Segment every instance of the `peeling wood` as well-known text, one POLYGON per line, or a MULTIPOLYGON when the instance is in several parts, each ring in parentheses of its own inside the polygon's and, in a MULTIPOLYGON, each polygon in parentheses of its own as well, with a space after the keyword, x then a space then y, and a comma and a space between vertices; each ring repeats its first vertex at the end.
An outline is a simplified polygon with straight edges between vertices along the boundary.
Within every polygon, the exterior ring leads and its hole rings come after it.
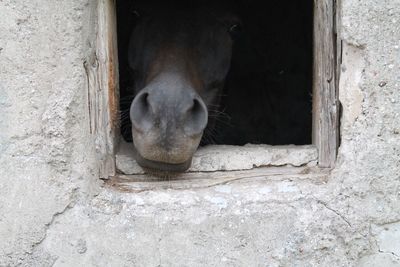
POLYGON ((336 1, 332 0, 314 0, 314 57, 313 100, 313 143, 318 147, 318 163, 320 167, 333 167, 336 159, 339 137, 338 129, 339 123, 337 82, 337 62, 338 58, 336 53, 337 49, 337 41, 335 25, 337 25, 336 18, 336 1))

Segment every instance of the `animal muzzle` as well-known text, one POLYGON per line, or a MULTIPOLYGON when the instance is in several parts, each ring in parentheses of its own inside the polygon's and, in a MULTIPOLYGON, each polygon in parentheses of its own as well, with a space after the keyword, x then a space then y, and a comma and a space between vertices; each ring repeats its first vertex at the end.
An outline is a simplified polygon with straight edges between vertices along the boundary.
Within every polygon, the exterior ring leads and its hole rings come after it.
POLYGON ((191 163, 192 157, 200 142, 204 130, 207 125, 208 119, 208 112, 206 106, 203 101, 192 88, 184 85, 178 86, 166 86, 165 83, 156 83, 146 87, 138 93, 131 105, 130 112, 130 116, 132 123, 132 131, 133 141, 136 152, 136 160, 142 167, 158 171, 178 172, 182 172, 189 168, 191 163))

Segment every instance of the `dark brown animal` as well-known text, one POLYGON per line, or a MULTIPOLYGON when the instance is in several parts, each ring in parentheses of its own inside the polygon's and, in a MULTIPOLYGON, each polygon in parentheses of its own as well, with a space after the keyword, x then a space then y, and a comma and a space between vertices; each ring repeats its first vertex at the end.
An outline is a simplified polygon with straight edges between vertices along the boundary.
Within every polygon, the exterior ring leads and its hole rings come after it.
POLYGON ((233 37, 240 28, 239 21, 233 16, 217 7, 190 6, 190 2, 185 5, 177 5, 171 8, 165 4, 151 7, 138 11, 139 19, 132 33, 129 48, 129 65, 133 73, 134 89, 135 97, 130 107, 130 117, 132 124, 132 134, 137 163, 146 169, 156 173, 183 172, 190 167, 192 157, 200 142, 204 131, 207 127, 212 128, 214 121, 209 115, 209 109, 216 109, 224 82, 230 66, 233 41, 233 37))

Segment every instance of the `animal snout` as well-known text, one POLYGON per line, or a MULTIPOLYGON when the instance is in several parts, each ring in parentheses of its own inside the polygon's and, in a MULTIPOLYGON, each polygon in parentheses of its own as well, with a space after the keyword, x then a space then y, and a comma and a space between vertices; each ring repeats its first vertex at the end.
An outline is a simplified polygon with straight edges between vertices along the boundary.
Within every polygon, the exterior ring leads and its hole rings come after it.
POLYGON ((143 134, 151 130, 157 129, 162 134, 166 134, 165 137, 181 132, 186 136, 195 138, 202 135, 203 131, 207 125, 208 119, 208 112, 206 106, 201 98, 196 93, 187 93, 183 92, 176 94, 168 95, 161 91, 143 90, 135 98, 131 105, 130 116, 132 124, 136 131, 143 134))
POLYGON ((136 96, 131 105, 130 116, 132 123, 132 135, 138 163, 143 167, 165 171, 184 171, 189 167, 194 153, 199 145, 203 132, 207 125, 208 119, 208 114, 206 106, 201 98, 196 94, 194 90, 184 89, 160 89, 157 87, 145 88, 136 96))

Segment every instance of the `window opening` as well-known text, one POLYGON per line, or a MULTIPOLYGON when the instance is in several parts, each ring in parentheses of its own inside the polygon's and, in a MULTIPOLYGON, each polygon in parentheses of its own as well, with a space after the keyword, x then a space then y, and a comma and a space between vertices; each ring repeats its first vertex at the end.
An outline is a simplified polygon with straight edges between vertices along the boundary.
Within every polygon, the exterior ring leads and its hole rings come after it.
MULTIPOLYGON (((197 158, 217 159, 225 153, 232 155, 240 154, 245 163, 254 162, 253 167, 290 165, 295 166, 313 166, 318 162, 318 167, 333 167, 339 140, 338 131, 338 110, 339 104, 337 99, 338 67, 340 63, 340 53, 335 53, 341 47, 336 35, 336 1, 325 0, 315 1, 288 1, 276 3, 265 3, 253 0, 229 0, 229 9, 234 11, 243 21, 243 31, 233 47, 233 56, 222 96, 216 130, 209 143, 226 146, 200 148, 197 158), (255 150, 271 156, 274 160, 257 161, 255 150), (282 161, 276 161, 276 157, 284 157, 282 161), (260 145, 241 146, 248 143, 260 145), (240 145, 231 147, 225 145, 240 145)), ((128 47, 130 32, 135 25, 135 10, 131 5, 142 1, 115 0, 103 0, 98 2, 98 24, 97 43, 92 56, 84 62, 88 77, 88 92, 91 122, 91 132, 95 136, 99 151, 98 155, 101 166, 99 170, 100 177, 105 178, 116 173, 114 167, 120 159, 130 155, 118 154, 115 150, 120 140, 124 143, 122 152, 128 148, 124 140, 130 141, 130 132, 129 117, 126 112, 134 96, 131 91, 132 81, 126 55, 128 47), (119 118, 116 113, 118 106, 121 113, 119 118)), ((212 170, 243 170, 242 166, 217 166, 212 170)), ((192 171, 211 171, 200 166, 192 171)))
MULTIPOLYGON (((231 1, 226 5, 241 19, 243 29, 239 37, 235 39, 230 70, 227 77, 219 108, 216 112, 211 111, 212 115, 217 117, 216 124, 211 133, 204 133, 203 144, 224 144, 228 145, 263 144, 278 145, 293 144, 298 145, 311 144, 312 114, 312 46, 313 0, 301 1, 292 0, 290 1, 231 1)), ((122 111, 121 134, 125 140, 131 142, 131 128, 128 111, 133 98, 132 89, 132 80, 127 60, 127 54, 130 33, 135 25, 135 5, 140 5, 140 1, 118 0, 117 5, 119 57, 120 67, 120 92, 121 98, 120 107, 122 111)))

